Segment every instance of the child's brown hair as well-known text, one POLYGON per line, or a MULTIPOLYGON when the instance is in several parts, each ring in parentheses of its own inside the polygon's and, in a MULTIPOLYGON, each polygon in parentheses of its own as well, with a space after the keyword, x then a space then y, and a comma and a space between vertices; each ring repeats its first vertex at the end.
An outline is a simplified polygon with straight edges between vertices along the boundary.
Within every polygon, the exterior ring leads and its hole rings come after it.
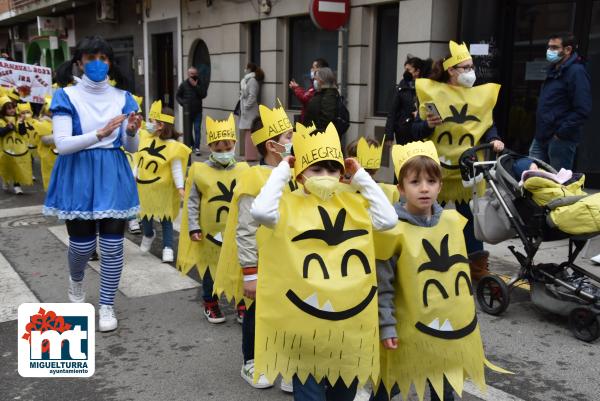
POLYGON ((398 184, 402 189, 403 185, 403 179, 410 174, 414 173, 418 176, 424 173, 429 177, 441 182, 442 180, 442 171, 440 165, 431 158, 423 155, 419 155, 412 158, 405 162, 399 171, 398 184))
MULTIPOLYGON (((160 129, 159 138, 163 140, 173 139, 176 140, 182 135, 175 130, 174 124, 168 123, 163 121, 159 121, 163 124, 163 128, 160 129)), ((167 107, 163 107, 161 113, 170 116, 174 116, 174 109, 167 107)))

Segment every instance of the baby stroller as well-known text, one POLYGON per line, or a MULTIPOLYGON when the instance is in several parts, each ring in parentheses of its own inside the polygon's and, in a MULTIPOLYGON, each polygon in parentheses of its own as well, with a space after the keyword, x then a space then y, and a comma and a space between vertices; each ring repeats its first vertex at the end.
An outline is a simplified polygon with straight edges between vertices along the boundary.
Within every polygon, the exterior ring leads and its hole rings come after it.
MULTIPOLYGON (((482 278, 477 285, 476 298, 482 310, 490 315, 501 315, 509 305, 511 291, 521 281, 529 282, 531 301, 540 308, 556 314, 568 317, 569 327, 576 338, 590 343, 600 337, 600 286, 600 277, 577 266, 574 262, 588 240, 600 233, 596 232, 583 235, 572 235, 564 232, 552 224, 549 215, 555 206, 552 202, 542 207, 533 201, 531 194, 520 186, 512 173, 512 164, 522 156, 507 152, 494 161, 487 160, 483 161, 478 160, 478 152, 493 149, 491 144, 483 144, 465 151, 459 161, 463 181, 473 183, 484 178, 488 188, 484 197, 474 196, 471 206, 473 211, 476 237, 486 242, 497 243, 517 236, 523 244, 523 250, 518 250, 513 246, 508 247, 521 266, 519 270, 506 284, 498 275, 491 274, 482 278), (542 242, 568 239, 569 243, 568 259, 563 263, 535 264, 534 258, 542 242)), ((552 173, 557 173, 552 167, 540 160, 530 158, 542 169, 552 173)), ((581 197, 559 200, 561 206, 578 201, 581 197)))

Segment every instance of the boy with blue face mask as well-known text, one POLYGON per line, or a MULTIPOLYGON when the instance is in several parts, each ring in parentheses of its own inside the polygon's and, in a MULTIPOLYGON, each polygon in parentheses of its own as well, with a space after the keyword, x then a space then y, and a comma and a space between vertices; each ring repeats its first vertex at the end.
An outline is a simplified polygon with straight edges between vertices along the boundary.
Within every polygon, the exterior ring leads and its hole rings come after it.
POLYGON ((230 114, 228 119, 220 121, 207 116, 206 121, 207 140, 211 153, 207 162, 194 162, 189 171, 184 202, 181 231, 178 250, 177 266, 182 272, 186 273, 196 266, 203 285, 204 315, 209 322, 215 324, 225 322, 225 317, 219 307, 217 295, 213 295, 213 281, 216 275, 223 237, 234 189, 241 172, 250 167, 244 162, 238 163, 235 159, 236 129, 233 114, 230 114))

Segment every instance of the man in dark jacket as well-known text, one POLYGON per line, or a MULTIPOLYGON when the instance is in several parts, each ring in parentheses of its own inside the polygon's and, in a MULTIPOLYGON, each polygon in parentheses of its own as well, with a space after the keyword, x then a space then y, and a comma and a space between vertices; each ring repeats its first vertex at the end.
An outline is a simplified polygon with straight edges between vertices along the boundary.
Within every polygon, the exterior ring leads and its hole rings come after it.
POLYGON ((176 95, 176 100, 184 109, 184 116, 187 129, 191 130, 193 128, 194 134, 193 141, 188 132, 184 136, 184 140, 186 145, 194 148, 195 155, 200 155, 200 135, 202 116, 202 100, 207 96, 207 87, 206 83, 200 81, 198 71, 195 67, 190 67, 187 72, 188 78, 179 85, 176 95))
POLYGON ((557 170, 561 168, 573 169, 574 160, 577 146, 581 139, 582 127, 592 110, 592 101, 590 77, 586 69, 583 61, 575 51, 575 44, 573 36, 569 34, 551 35, 548 44, 546 58, 551 64, 548 69, 546 78, 539 96, 536 117, 536 129, 535 136, 529 151, 530 156, 546 161, 557 170))

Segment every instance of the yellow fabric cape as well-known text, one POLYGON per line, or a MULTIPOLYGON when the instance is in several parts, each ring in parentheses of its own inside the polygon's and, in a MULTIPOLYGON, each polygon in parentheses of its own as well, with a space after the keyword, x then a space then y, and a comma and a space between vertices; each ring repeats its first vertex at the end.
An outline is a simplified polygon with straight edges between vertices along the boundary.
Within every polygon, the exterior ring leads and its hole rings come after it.
POLYGON ((44 190, 47 191, 53 167, 58 154, 54 145, 46 146, 41 140, 42 137, 52 135, 52 120, 42 120, 37 122, 37 137, 38 135, 37 150, 41 164, 41 171, 44 190))
MULTIPOLYGON (((493 124, 493 111, 501 85, 490 83, 469 88, 450 85, 427 79, 416 79, 416 91, 419 103, 419 109, 420 117, 425 121, 427 112, 425 103, 434 103, 440 113, 444 123, 436 127, 431 138, 437 149, 442 167, 443 177, 443 185, 438 200, 446 202, 451 201, 469 201, 472 197, 473 188, 464 188, 461 179, 458 160, 463 152, 473 146, 479 144, 484 134, 493 124)), ((485 187, 482 181, 478 186, 478 191, 482 193, 485 187)))
POLYGON ((172 221, 176 218, 179 212, 180 196, 173 180, 171 169, 171 162, 176 159, 181 160, 182 169, 185 170, 191 149, 179 142, 162 140, 157 136, 141 133, 138 152, 135 153, 136 179, 140 203, 140 217, 154 218, 159 220, 168 219, 172 221))
MULTIPOLYGON (((234 301, 237 303, 244 299, 243 292, 243 277, 238 257, 238 252, 236 238, 236 233, 238 222, 238 203, 240 196, 246 195, 256 197, 272 172, 272 167, 259 165, 250 167, 241 173, 237 182, 229 209, 225 230, 223 237, 223 243, 217 269, 216 277, 214 277, 214 293, 219 296, 224 295, 229 302, 234 301)), ((265 230, 263 227, 259 227, 257 234, 257 246, 261 237, 261 232, 265 230)), ((246 298, 246 306, 248 309, 254 301, 246 298)))
MULTIPOLYGON (((0 139, 2 153, 0 156, 0 173, 4 181, 13 183, 17 182, 23 185, 32 185, 32 164, 31 153, 29 147, 28 135, 21 135, 16 131, 17 127, 17 123, 13 122, 15 129, 0 139)), ((4 119, 0 119, 0 127, 5 127, 8 122, 4 119)))
POLYGON ((318 382, 327 377, 332 384, 340 378, 349 386, 357 377, 360 387, 370 380, 377 382, 379 375, 379 338, 375 262, 371 221, 366 200, 359 193, 341 192, 325 203, 313 195, 306 195, 301 189, 290 193, 284 193, 279 205, 280 219, 275 228, 266 230, 264 240, 268 247, 267 252, 259 252, 259 274, 256 309, 255 381, 262 373, 272 382, 280 373, 287 382, 296 374, 303 383, 310 373, 318 382))
POLYGON ((454 210, 444 210, 438 224, 433 227, 420 227, 402 221, 392 230, 376 234, 375 243, 378 258, 386 260, 395 255, 399 255, 395 271, 395 316, 397 320, 398 348, 394 350, 381 349, 381 378, 388 392, 396 383, 405 398, 412 383, 418 395, 422 401, 427 379, 439 395, 443 393, 443 377, 445 376, 456 392, 461 395, 465 379, 469 378, 483 390, 485 389, 484 366, 486 362, 476 314, 463 231, 466 219, 454 210))
POLYGON ((209 269, 212 279, 216 277, 221 246, 214 239, 219 234, 223 235, 226 225, 233 193, 239 177, 250 166, 244 162, 238 162, 230 169, 220 169, 214 168, 205 163, 195 162, 190 168, 186 182, 185 198, 182 213, 177 260, 177 267, 186 275, 193 266, 197 267, 200 277, 204 277, 206 270, 209 269), (201 197, 199 208, 199 223, 203 236, 202 241, 192 241, 189 236, 188 217, 188 203, 191 186, 195 185, 201 197))

